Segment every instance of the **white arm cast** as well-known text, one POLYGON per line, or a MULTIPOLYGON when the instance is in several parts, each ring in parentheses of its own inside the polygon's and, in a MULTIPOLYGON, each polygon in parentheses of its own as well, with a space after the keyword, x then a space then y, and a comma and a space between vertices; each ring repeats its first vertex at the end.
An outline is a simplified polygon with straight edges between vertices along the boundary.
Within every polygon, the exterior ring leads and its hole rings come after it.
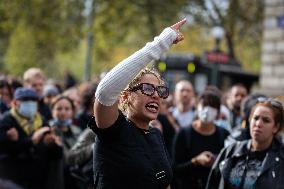
POLYGON ((158 60, 163 53, 168 50, 173 43, 177 36, 176 32, 170 28, 166 28, 159 36, 154 38, 154 41, 148 43, 141 49, 133 54, 129 57, 125 59, 113 68, 102 80, 99 84, 95 94, 96 98, 102 105, 107 106, 112 106, 116 102, 119 95, 122 90, 134 79, 137 74, 153 60, 158 60))

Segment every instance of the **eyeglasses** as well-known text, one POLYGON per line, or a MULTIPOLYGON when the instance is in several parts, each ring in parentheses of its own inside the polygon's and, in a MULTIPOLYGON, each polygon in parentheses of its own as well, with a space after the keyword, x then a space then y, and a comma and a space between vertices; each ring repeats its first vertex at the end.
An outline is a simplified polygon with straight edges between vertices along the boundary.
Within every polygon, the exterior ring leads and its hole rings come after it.
POLYGON ((281 111, 283 111, 283 107, 281 103, 276 100, 275 100, 271 98, 270 98, 261 97, 256 100, 260 103, 264 103, 267 102, 271 103, 271 105, 281 111))
POLYGON ((169 95, 169 89, 165 86, 154 86, 153 84, 147 83, 141 83, 139 84, 138 84, 131 88, 130 91, 135 91, 139 90, 143 93, 142 94, 149 96, 153 96, 156 90, 160 98, 166 99, 169 95))

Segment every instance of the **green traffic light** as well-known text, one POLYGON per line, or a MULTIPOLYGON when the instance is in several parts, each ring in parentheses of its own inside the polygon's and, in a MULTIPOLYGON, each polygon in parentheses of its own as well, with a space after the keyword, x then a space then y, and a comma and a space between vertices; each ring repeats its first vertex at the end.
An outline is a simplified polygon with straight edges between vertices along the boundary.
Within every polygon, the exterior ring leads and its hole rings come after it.
POLYGON ((158 65, 158 70, 161 72, 165 72, 167 67, 166 63, 164 62, 159 62, 158 65))
POLYGON ((187 71, 190 73, 194 73, 196 68, 195 64, 193 63, 189 63, 187 66, 187 71))

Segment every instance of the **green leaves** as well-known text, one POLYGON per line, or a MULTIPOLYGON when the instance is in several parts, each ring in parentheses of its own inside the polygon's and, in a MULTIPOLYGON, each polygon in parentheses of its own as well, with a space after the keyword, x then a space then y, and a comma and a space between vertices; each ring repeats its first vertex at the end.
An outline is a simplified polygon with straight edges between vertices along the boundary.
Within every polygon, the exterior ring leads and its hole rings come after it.
POLYGON ((83 18, 84 20, 82 13, 84 6, 83 2, 79 0, 67 0, 63 1, 59 0, 48 1, 36 0, 15 0, 11 1, 7 0, 3 0, 0 4, 0 18, 2 18, 2 22, 0 22, 0 34, 6 34, 0 36, 0 42, 4 43, 8 46, 0 46, 0 54, 6 54, 4 59, 6 68, 10 73, 17 74, 24 71, 25 68, 32 66, 39 66, 43 68, 48 68, 50 64, 54 64, 54 60, 55 54, 66 51, 69 51, 77 47, 83 36, 82 32, 83 18), (18 65, 16 69, 12 69, 14 65, 18 65))
POLYGON ((248 57, 250 47, 254 59, 258 60, 260 51, 259 46, 261 34, 259 26, 262 20, 262 14, 263 4, 257 0, 248 1, 242 0, 231 1, 221 0, 117 0, 93 0, 92 24, 88 26, 86 22, 87 18, 84 16, 85 0, 54 0, 50 1, 38 0, 0 0, 0 68, 8 70, 11 74, 22 74, 27 67, 34 66, 39 66, 52 76, 60 77, 63 70, 69 66, 75 72, 76 76, 82 78, 82 74, 85 60, 86 48, 86 38, 88 31, 94 35, 93 46, 93 63, 90 71, 98 73, 113 66, 136 50, 142 47, 146 41, 150 41, 155 35, 159 34, 165 26, 169 26, 185 15, 193 17, 195 26, 190 26, 189 32, 185 26, 183 30, 186 37, 183 43, 173 48, 174 51, 192 52, 201 54, 204 49, 209 50, 213 44, 205 29, 219 23, 226 29, 228 37, 232 42, 227 49, 231 48, 242 61, 248 57), (227 1, 227 6, 222 5, 227 1), (242 53, 245 48, 247 53, 242 53), (207 5, 211 2, 211 7, 207 5))

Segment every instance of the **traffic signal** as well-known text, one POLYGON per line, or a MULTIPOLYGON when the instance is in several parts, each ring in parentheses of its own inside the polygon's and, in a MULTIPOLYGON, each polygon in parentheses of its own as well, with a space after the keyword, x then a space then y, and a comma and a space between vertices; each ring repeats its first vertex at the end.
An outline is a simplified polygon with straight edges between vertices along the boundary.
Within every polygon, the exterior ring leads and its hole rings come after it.
POLYGON ((192 74, 196 71, 196 67, 195 63, 191 62, 187 64, 187 72, 191 74, 192 74))

